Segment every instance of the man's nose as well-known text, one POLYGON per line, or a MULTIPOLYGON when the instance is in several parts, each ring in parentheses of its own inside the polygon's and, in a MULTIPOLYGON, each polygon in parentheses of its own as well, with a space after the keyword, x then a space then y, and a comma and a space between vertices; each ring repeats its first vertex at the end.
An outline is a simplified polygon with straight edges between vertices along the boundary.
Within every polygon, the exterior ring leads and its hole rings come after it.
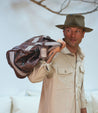
POLYGON ((71 34, 72 37, 76 37, 74 36, 76 35, 74 31, 72 31, 71 34))

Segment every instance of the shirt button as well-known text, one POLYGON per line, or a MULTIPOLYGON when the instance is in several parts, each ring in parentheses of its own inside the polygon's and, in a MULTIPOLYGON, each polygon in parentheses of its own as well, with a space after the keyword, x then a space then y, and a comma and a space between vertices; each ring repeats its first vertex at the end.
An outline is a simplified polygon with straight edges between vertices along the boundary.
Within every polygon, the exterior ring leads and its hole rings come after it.
POLYGON ((66 69, 64 72, 66 73, 66 69))

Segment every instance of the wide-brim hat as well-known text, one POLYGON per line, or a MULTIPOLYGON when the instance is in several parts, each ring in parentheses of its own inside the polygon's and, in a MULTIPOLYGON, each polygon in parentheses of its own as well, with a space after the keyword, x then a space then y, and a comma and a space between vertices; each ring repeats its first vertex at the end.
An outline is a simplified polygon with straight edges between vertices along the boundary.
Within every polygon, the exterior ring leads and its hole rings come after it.
POLYGON ((86 18, 84 16, 80 15, 73 14, 71 15, 67 15, 64 25, 57 25, 55 26, 61 29, 64 29, 66 27, 77 27, 81 28, 86 32, 91 32, 93 29, 86 27, 85 26, 84 18, 86 18))

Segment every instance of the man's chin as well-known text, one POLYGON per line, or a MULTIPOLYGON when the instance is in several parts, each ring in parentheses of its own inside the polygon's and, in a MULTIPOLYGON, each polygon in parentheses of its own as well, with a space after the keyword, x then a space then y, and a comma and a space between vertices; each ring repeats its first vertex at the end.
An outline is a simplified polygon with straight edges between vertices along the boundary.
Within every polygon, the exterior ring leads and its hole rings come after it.
POLYGON ((70 44, 70 47, 75 48, 79 46, 76 44, 70 44))
POLYGON ((66 44, 71 47, 75 48, 78 47, 78 46, 79 45, 74 42, 70 42, 66 41, 66 44))

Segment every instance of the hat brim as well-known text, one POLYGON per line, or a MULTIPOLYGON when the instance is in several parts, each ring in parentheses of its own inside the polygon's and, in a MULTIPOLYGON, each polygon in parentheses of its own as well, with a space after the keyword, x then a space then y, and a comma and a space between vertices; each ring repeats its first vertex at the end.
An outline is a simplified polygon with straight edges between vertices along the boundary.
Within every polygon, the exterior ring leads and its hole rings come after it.
POLYGON ((76 27, 81 28, 86 32, 91 32, 93 29, 87 27, 83 27, 74 25, 57 25, 55 26, 61 29, 64 29, 66 27, 76 27))

